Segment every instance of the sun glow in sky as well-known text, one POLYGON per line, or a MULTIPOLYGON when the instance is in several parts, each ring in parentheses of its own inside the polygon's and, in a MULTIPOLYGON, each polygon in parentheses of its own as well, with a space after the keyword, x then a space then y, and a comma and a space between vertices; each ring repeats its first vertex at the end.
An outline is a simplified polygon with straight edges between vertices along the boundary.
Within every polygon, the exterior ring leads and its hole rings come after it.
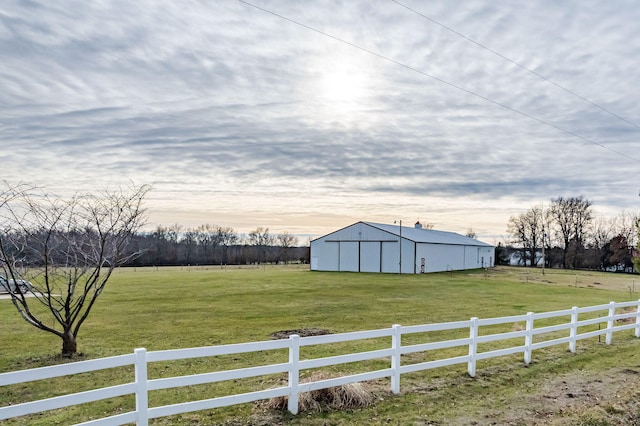
POLYGON ((339 108, 344 108, 353 105, 360 105, 365 101, 366 91, 366 87, 363 76, 357 72, 349 71, 348 67, 341 66, 336 69, 330 70, 323 75, 321 83, 321 97, 327 102, 337 106, 339 108))
POLYGON ((43 186, 60 195, 130 184, 153 184, 148 200, 149 226, 217 224, 245 233, 259 226, 304 235, 320 235, 360 220, 390 223, 399 219, 434 224, 439 229, 464 233, 471 227, 487 243, 505 238, 508 217, 559 196, 585 196, 599 213, 638 212, 638 163, 597 145, 638 157, 640 90, 637 71, 640 54, 640 8, 633 2, 591 2, 587 8, 582 0, 519 2, 492 1, 405 1, 423 17, 393 2, 350 1, 294 2, 275 0, 255 0, 259 6, 390 59, 386 60, 235 0, 179 3, 167 0, 126 2, 36 1, 2 3, 0 11, 0 135, 0 179, 43 186), (634 123, 628 124, 424 18, 437 20, 634 123), (528 118, 525 114, 580 135, 582 140, 528 118), (433 76, 481 95, 475 96, 426 75, 433 76), (519 115, 481 97, 518 109, 519 115))
POLYGON ((338 122, 351 127, 358 125, 364 125, 368 118, 362 114, 373 107, 375 97, 371 79, 367 69, 368 63, 359 55, 331 54, 318 57, 315 62, 317 77, 311 80, 315 101, 319 106, 318 112, 323 120, 338 122))

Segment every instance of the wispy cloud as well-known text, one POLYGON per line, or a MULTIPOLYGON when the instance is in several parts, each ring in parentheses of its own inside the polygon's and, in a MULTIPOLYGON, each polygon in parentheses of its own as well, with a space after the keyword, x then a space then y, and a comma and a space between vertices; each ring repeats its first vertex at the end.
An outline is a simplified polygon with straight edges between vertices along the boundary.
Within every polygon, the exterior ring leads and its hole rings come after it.
MULTIPOLYGON (((293 3, 286 1, 255 1, 257 5, 366 49, 359 49, 233 0, 213 3, 154 1, 126 2, 15 2, 0 6, 0 80, 0 125, 2 178, 46 183, 64 192, 129 181, 155 182, 154 196, 149 203, 153 221, 219 222, 247 229, 261 224, 318 234, 357 219, 378 220, 394 217, 433 217, 442 228, 460 231, 481 222, 480 236, 502 235, 509 214, 560 194, 585 195, 608 211, 637 209, 637 160, 637 141, 640 130, 390 1, 293 3), (576 138, 552 126, 580 135, 576 138)), ((640 9, 631 1, 593 3, 546 1, 522 3, 496 2, 402 2, 412 8, 460 32, 633 123, 640 115, 640 93, 637 87, 640 9)))

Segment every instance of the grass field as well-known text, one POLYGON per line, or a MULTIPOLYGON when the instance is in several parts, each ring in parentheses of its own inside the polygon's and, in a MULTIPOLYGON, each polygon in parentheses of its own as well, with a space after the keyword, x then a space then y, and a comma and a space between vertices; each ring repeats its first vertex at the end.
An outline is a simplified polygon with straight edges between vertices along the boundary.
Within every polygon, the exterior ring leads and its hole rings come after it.
MULTIPOLYGON (((255 268, 178 267, 124 269, 117 271, 79 334, 80 360, 131 353, 136 347, 157 350, 268 340, 272 333, 283 330, 317 328, 336 333, 389 327, 393 324, 410 325, 468 319, 473 316, 484 318, 564 309, 640 298, 639 276, 552 270, 545 271, 511 268, 422 275, 404 275, 309 272, 307 267, 270 266, 255 268)), ((545 388, 558 380, 577 385, 577 377, 598 377, 611 388, 618 382, 602 379, 618 370, 640 372, 640 341, 624 333, 615 334, 613 346, 607 347, 596 339, 579 342, 577 354, 568 353, 564 346, 534 352, 534 362, 526 368, 518 355, 480 362, 476 379, 468 378, 464 365, 402 376, 401 396, 388 395, 388 380, 369 384, 378 399, 371 408, 303 414, 296 417, 267 411, 253 404, 159 419, 154 424, 475 424, 506 424, 510 415, 517 424, 548 424, 567 424, 615 424, 621 417, 640 414, 619 401, 609 403, 600 412, 587 405, 584 410, 565 408, 548 413, 529 413, 527 409, 535 404, 524 395, 540 395, 542 403, 552 392, 545 388)), ((0 373, 66 362, 57 356, 62 343, 56 337, 34 329, 21 319, 9 300, 0 300, 0 337, 0 373)), ((128 381, 132 371, 113 369, 102 374, 82 375, 39 383, 0 388, 0 406, 128 381)), ((69 424, 133 408, 133 398, 118 398, 7 422, 11 424, 69 424)), ((150 378, 242 367, 246 363, 286 362, 286 352, 246 357, 191 360, 152 367, 150 378)), ((151 394, 151 406, 210 397, 233 391, 275 386, 280 377, 178 389, 151 394)), ((312 355, 320 356, 344 349, 332 346, 312 355)), ((624 389, 613 392, 622 397, 633 390, 624 389)), ((366 366, 346 366, 342 373, 366 366)), ((368 350, 367 342, 355 350, 368 350)), ((628 384, 635 383, 630 373, 628 384)))

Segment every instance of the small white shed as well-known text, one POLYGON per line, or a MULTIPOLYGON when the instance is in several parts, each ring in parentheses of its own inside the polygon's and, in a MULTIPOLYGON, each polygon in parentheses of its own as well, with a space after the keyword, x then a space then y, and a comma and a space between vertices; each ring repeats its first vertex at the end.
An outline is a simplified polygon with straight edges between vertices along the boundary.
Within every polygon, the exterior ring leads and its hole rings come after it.
POLYGON ((495 261, 495 247, 491 245, 456 233, 425 229, 418 223, 413 227, 405 227, 367 222, 359 222, 311 241, 310 249, 311 263, 311 270, 392 273, 402 273, 411 274, 492 267, 495 261))

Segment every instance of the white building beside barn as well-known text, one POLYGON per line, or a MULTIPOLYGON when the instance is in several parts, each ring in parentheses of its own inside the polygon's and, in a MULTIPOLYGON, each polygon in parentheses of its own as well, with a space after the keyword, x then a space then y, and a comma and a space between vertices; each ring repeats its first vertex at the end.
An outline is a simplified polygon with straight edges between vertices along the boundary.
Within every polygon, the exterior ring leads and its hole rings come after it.
POLYGON ((402 273, 411 274, 492 267, 495 261, 495 248, 491 245, 456 233, 425 229, 418 223, 413 227, 405 227, 367 222, 358 222, 354 224, 314 240, 310 243, 311 270, 392 273, 402 273))

